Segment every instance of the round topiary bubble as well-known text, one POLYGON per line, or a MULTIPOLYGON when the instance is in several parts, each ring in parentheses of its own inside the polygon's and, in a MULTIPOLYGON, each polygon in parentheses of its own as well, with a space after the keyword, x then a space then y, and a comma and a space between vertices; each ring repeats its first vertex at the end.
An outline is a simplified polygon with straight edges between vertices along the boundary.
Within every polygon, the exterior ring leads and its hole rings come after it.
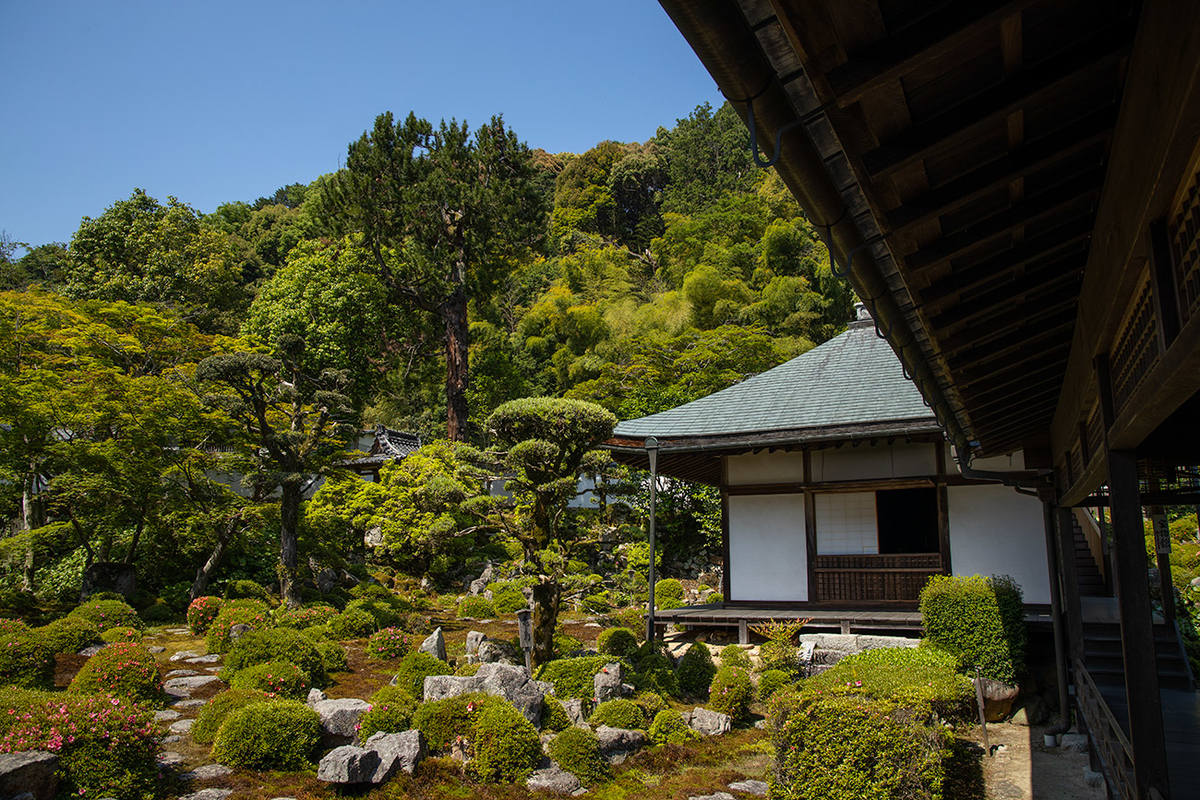
POLYGON ((508 589, 495 594, 492 601, 494 608, 498 614, 514 614, 520 610, 529 608, 529 602, 522 591, 515 589, 508 589))
POLYGON ((372 708, 361 718, 359 736, 364 743, 371 735, 380 731, 389 733, 406 731, 412 727, 412 717, 419 704, 406 689, 395 686, 384 686, 373 694, 369 699, 372 708))
POLYGON ((345 606, 343 614, 359 611, 365 612, 373 618, 375 629, 395 626, 399 626, 405 619, 405 613, 412 609, 408 603, 388 595, 384 597, 364 597, 353 600, 345 606))
POLYGON ((587 721, 594 726, 606 725, 613 728, 632 729, 644 728, 645 718, 641 708, 631 700, 618 698, 599 703, 587 721))
POLYGON ((962 670, 972 674, 977 668, 982 676, 1013 685, 1024 669, 1024 653, 1026 641, 1022 592, 1019 586, 1008 576, 989 577, 975 576, 932 576, 920 594, 920 607, 927 641, 955 655, 962 670))
POLYGON ((401 661, 393 684, 406 689, 414 698, 424 698, 424 679, 429 676, 436 675, 448 675, 453 673, 449 665, 439 659, 424 652, 416 651, 408 654, 401 661))
POLYGON ((552 695, 544 695, 541 711, 541 728, 545 731, 556 732, 564 730, 572 725, 568 714, 560 701, 552 695))
POLYGON ((594 677, 607 664, 616 660, 632 674, 633 668, 624 660, 609 655, 597 655, 553 660, 542 664, 537 673, 537 679, 552 682, 555 688, 555 693, 559 698, 591 700, 594 694, 594 677))
POLYGON ((216 762, 237 768, 264 770, 296 770, 310 767, 309 757, 320 741, 320 718, 314 711, 298 701, 288 700, 272 700, 268 702, 248 705, 231 712, 218 730, 211 755, 216 762))
POLYGON ((677 669, 677 677, 680 690, 686 695, 699 698, 706 698, 709 694, 711 682, 717 671, 708 646, 702 642, 695 642, 685 653, 681 659, 677 669))
POLYGON ((633 655, 638 649, 638 644, 636 636, 631 630, 621 627, 607 629, 601 632, 597 641, 597 651, 602 654, 609 654, 627 658, 633 655))
POLYGON ((203 596, 195 599, 189 605, 186 616, 188 628, 194 634, 200 634, 206 632, 219 613, 223 604, 223 599, 213 596, 203 596))
POLYGON ((373 660, 389 660, 403 657, 410 651, 410 636, 400 628, 390 627, 376 632, 369 637, 365 650, 368 657, 373 660))
POLYGON ((91 694, 106 693, 150 704, 158 704, 162 699, 162 684, 156 660, 145 648, 133 643, 114 643, 103 648, 89 659, 71 682, 68 690, 75 693, 91 694))
POLYGON ((750 671, 753 667, 750 657, 747 652, 738 645, 734 644, 724 646, 720 651, 719 658, 722 666, 738 667, 750 671))
POLYGON ((871 649, 845 658, 828 671, 804 680, 802 687, 805 692, 820 692, 826 694, 861 694, 885 700, 912 710, 912 716, 936 716, 944 719, 966 721, 973 717, 975 705, 973 683, 956 671, 958 663, 954 655, 933 647, 871 649))
POLYGON ((356 639, 368 637, 377 630, 377 623, 375 617, 361 609, 347 610, 329 620, 329 627, 333 635, 339 639, 356 639))
POLYGON ((225 653, 232 645, 230 630, 237 625, 244 625, 254 630, 261 630, 272 626, 269 610, 265 604, 254 600, 239 600, 225 603, 211 624, 206 635, 206 647, 210 653, 225 653))
POLYGON ((522 782, 529 777, 542 755, 540 740, 537 729, 509 702, 503 701, 484 707, 477 715, 472 740, 474 759, 470 762, 472 770, 481 780, 499 782, 522 782))
POLYGON ((306 698, 310 685, 307 674, 299 667, 287 660, 274 660, 247 667, 237 672, 229 683, 234 690, 257 691, 269 696, 298 700, 306 698))
POLYGON ((336 642, 323 640, 313 641, 313 645, 317 650, 321 657, 323 668, 327 676, 333 673, 346 671, 348 667, 348 658, 346 649, 336 642))
POLYGON ((36 633, 27 630, 21 631, 13 626, 12 632, 0 633, 0 686, 13 686, 30 689, 49 689, 53 687, 55 664, 54 654, 48 646, 40 640, 36 633))
POLYGON ((740 667, 722 666, 717 672, 711 685, 708 705, 711 709, 729 715, 735 722, 742 722, 747 719, 750 705, 754 696, 754 688, 748 672, 740 667))
POLYGON ((230 713, 240 708, 257 703, 264 703, 271 700, 260 691, 254 690, 249 691, 227 690, 216 695, 202 707, 190 732, 192 740, 201 744, 212 744, 221 725, 230 713))
POLYGON ((96 600, 81 605, 72 610, 68 616, 85 619, 103 631, 115 627, 132 627, 141 629, 143 625, 135 610, 122 600, 96 600))
POLYGON ((142 632, 136 629, 127 627, 109 628, 101 634, 102 641, 106 643, 124 642, 135 643, 140 642, 142 638, 142 632))
POLYGON ((274 604, 274 599, 270 592, 260 584, 252 580, 237 580, 229 582, 226 586, 225 595, 226 600, 249 599, 260 601, 269 606, 274 604))
POLYGON ((647 734, 652 742, 659 745, 668 744, 683 744, 690 741, 698 740, 702 737, 698 732, 690 728, 679 712, 673 709, 665 709, 656 714, 647 734))
POLYGON ((799 649, 788 641, 766 641, 761 645, 759 651, 759 670, 763 672, 776 670, 784 672, 793 679, 799 676, 799 649))
POLYGON ((497 615, 496 610, 492 603, 482 596, 476 595, 470 595, 463 599, 458 608, 457 614, 458 618, 494 619, 497 615))
POLYGON ((35 630, 36 635, 55 653, 75 653, 83 648, 101 641, 101 629, 85 618, 68 616, 54 621, 35 630))
POLYGON ((642 692, 633 698, 633 702, 636 703, 641 710, 646 721, 651 721, 661 711, 669 707, 667 701, 660 695, 654 692, 642 692))
POLYGON ((425 737, 431 751, 446 751, 458 736, 470 740, 474 735, 476 719, 486 709, 497 704, 511 705, 502 698, 480 693, 469 693, 436 701, 422 703, 412 716, 412 727, 421 731, 425 737))
POLYGON ((651 649, 647 653, 645 644, 635 663, 636 670, 629 680, 639 691, 652 691, 661 695, 673 697, 679 695, 679 687, 672 660, 664 654, 651 649))
POLYGON ((563 731, 550 742, 548 748, 550 757, 563 769, 575 775, 584 786, 593 787, 607 780, 612 775, 608 761, 601 754, 597 735, 591 730, 586 728, 572 727, 563 731))
POLYGON ((790 684, 793 679, 789 674, 781 670, 768 670, 760 676, 757 692, 759 701, 764 702, 768 701, 773 694, 783 687, 790 684))
POLYGON ((340 613, 337 609, 327 604, 318 603, 309 604, 297 609, 283 609, 276 613, 277 626, 298 629, 327 624, 340 613))
POLYGON ((655 603, 657 608, 662 610, 677 608, 683 606, 684 590, 679 580, 672 578, 667 578, 655 582, 655 603))
POLYGON ((232 681, 239 671, 255 665, 273 661, 288 661, 298 666, 313 685, 318 687, 327 685, 328 681, 321 653, 311 641, 298 631, 284 628, 272 628, 248 632, 234 643, 225 657, 225 665, 221 672, 222 680, 232 681))

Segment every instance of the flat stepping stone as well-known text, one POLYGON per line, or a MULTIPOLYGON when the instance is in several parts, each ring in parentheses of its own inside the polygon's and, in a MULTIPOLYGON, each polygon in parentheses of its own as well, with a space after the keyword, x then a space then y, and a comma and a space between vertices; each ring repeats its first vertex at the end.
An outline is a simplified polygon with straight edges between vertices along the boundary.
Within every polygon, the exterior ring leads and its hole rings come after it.
POLYGON ((183 635, 191 633, 188 628, 180 627, 173 627, 171 628, 165 628, 164 631, 165 633, 173 635, 183 635))
POLYGON ((205 671, 212 674, 218 674, 222 669, 222 667, 206 667, 205 671))
POLYGON ((185 659, 185 663, 192 664, 212 664, 219 663, 222 658, 220 654, 206 654, 204 655, 196 655, 185 659))
POLYGON ((166 648, 162 646, 153 645, 155 646, 148 646, 147 650, 152 654, 159 654, 165 652, 166 648))
POLYGON ((177 669, 169 672, 163 677, 167 679, 195 676, 203 673, 195 670, 185 669, 177 669))
POLYGON ((216 675, 195 675, 191 676, 169 679, 163 685, 163 691, 174 697, 183 698, 189 698, 192 691, 215 682, 221 682, 216 675))
POLYGON ((199 657, 204 655, 196 651, 186 650, 180 650, 168 658, 172 662, 180 661, 188 658, 199 657))
POLYGON ((185 709, 194 708, 206 705, 209 701, 202 699, 182 699, 171 704, 172 708, 180 708, 185 709))
POLYGON ((174 722, 170 725, 168 729, 171 733, 183 735, 189 734, 191 729, 195 723, 195 719, 182 719, 174 722))
POLYGON ((164 745, 182 742, 185 738, 181 735, 175 734, 170 734, 159 739, 159 742, 164 745))
POLYGON ((230 767, 220 764, 208 764, 196 768, 189 772, 183 774, 183 778, 189 780, 212 780, 222 778, 230 775, 233 771, 230 767))
POLYGON ((719 791, 711 794, 695 796, 689 796, 688 800, 736 800, 729 792, 719 791))
POLYGON ((182 716, 180 712, 172 710, 161 710, 155 712, 154 717, 155 721, 159 722, 163 722, 177 720, 182 716))
POLYGON ((734 791, 747 793, 759 796, 766 796, 769 788, 766 782, 759 780, 746 780, 732 783, 728 785, 728 788, 734 791))
POLYGON ((88 657, 95 655, 107 646, 106 644, 99 644, 85 647, 78 651, 77 654, 88 657))
POLYGON ((183 764, 185 759, 182 755, 176 752, 166 751, 159 754, 157 758, 159 764, 165 767, 173 768, 183 764))
POLYGON ((233 793, 233 789, 213 788, 206 788, 187 795, 180 796, 180 800, 225 800, 233 793))

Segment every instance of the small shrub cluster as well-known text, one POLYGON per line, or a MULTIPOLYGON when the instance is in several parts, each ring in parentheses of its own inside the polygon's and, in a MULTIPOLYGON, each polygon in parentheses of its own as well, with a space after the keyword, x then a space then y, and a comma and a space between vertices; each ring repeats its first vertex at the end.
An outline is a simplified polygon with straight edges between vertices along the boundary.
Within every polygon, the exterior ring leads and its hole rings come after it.
POLYGON ((277 614, 277 626, 298 629, 303 629, 315 626, 326 625, 339 614, 337 609, 329 605, 321 603, 309 604, 297 609, 285 609, 277 614))
POLYGON ((611 770, 608 761, 601 755, 597 736, 591 729, 571 727, 562 732, 550 742, 548 749, 550 757, 563 769, 574 774, 585 787, 593 787, 611 777, 611 770))
POLYGON ((216 618, 224 602, 221 598, 213 596, 201 596, 192 601, 188 606, 186 617, 188 628, 194 634, 205 633, 216 618))
POLYGON ((680 607, 684 605, 684 589, 679 580, 672 578, 667 578, 655 582, 655 602, 656 608, 666 610, 680 607))
POLYGON ((650 642, 643 644, 634 656, 635 671, 630 680, 639 691, 651 691, 661 695, 674 697, 679 695, 679 687, 674 664, 670 657, 662 652, 660 643, 650 642))
POLYGON ((284 628, 269 628, 249 632, 236 641, 225 656, 224 667, 221 672, 222 679, 230 681, 241 671, 252 666, 273 661, 287 661, 297 666, 305 674, 305 680, 318 687, 327 685, 328 681, 322 656, 314 644, 300 632, 284 628))
POLYGON ((650 727, 648 733, 650 740, 657 745, 670 744, 682 744, 700 739, 701 735, 687 724, 680 713, 673 709, 664 709, 656 714, 650 727))
POLYGON ((162 683, 156 660, 145 648, 133 643, 115 643, 106 646, 88 660, 74 678, 69 687, 69 692, 86 694, 106 693, 154 705, 162 700, 162 683))
POLYGON ((652 692, 643 692, 634 697, 633 701, 639 706, 646 720, 652 721, 659 712, 668 708, 669 706, 666 700, 659 694, 652 692))
POLYGON ((493 619, 497 616, 495 608, 491 602, 481 595, 469 595, 463 599, 458 608, 457 614, 459 618, 493 619))
POLYGON ((594 696, 594 677, 607 664, 617 659, 631 673, 633 668, 624 660, 607 655, 598 655, 573 658, 552 660, 541 665, 537 672, 537 679, 554 683, 556 697, 567 699, 575 698, 589 700, 594 696))
POLYGON ((932 576, 920 594, 920 608, 925 628, 926 641, 955 655, 962 670, 973 674, 977 667, 981 676, 1014 685, 1025 669, 1024 658, 1026 636, 1021 588, 1008 576, 983 577, 976 575, 967 577, 945 576, 932 576))
POLYGON ((748 672, 741 667, 723 666, 716 673, 711 685, 708 705, 713 710, 727 714, 737 723, 744 722, 748 718, 750 705, 754 698, 754 688, 748 672))
POLYGON ((292 700, 272 700, 267 702, 250 704, 232 711, 220 726, 210 756, 220 763, 237 768, 264 770, 294 770, 307 768, 310 764, 309 758, 320 739, 320 720, 317 714, 302 703, 292 700))
POLYGON ((80 605, 70 612, 69 617, 83 618, 103 631, 115 627, 131 627, 141 629, 143 625, 135 610, 122 600, 94 600, 80 605))
POLYGON ((346 671, 348 667, 348 659, 346 650, 336 642, 321 640, 313 641, 313 645, 320 654, 323 668, 327 676, 333 673, 346 671))
POLYGON ((288 699, 301 700, 307 696, 310 686, 307 674, 293 663, 285 660, 275 660, 249 666, 237 672, 229 683, 233 690, 256 691, 271 697, 280 697, 288 699))
POLYGON ((252 580, 245 579, 231 581, 225 587, 225 599, 229 600, 248 599, 260 601, 269 606, 274 605, 274 599, 269 591, 260 584, 252 580))
POLYGON ((9 625, 9 630, 0 634, 0 686, 14 686, 27 689, 52 688, 55 668, 54 654, 38 635, 23 625, 9 625))
POLYGON ((458 736, 470 740, 474 733, 477 716, 488 707, 499 704, 510 705, 502 698, 480 693, 469 693, 436 701, 422 703, 412 716, 412 726, 423 733, 431 751, 438 752, 446 751, 458 736))
POLYGON ((792 682, 793 676, 781 670, 767 670, 760 675, 757 692, 759 701, 766 703, 778 690, 792 682))
POLYGON ((54 621, 35 630, 35 634, 55 653, 74 653, 83 648, 101 641, 101 629, 85 618, 68 616, 54 621))
POLYGON ((407 690, 409 694, 415 698, 423 698, 424 679, 429 676, 436 675, 448 675, 453 673, 448 664, 427 653, 416 651, 408 654, 401 661, 393 684, 407 690))
POLYGON ((342 613, 353 613, 357 611, 362 611, 368 614, 374 619, 376 629, 394 626, 400 626, 407 621, 407 613, 412 610, 412 604, 402 598, 392 595, 380 587, 374 587, 384 594, 374 594, 356 599, 347 604, 342 613))
POLYGON ((233 711, 251 704, 268 702, 270 700, 260 691, 242 691, 229 689, 218 694, 202 707, 190 732, 191 739, 200 744, 212 744, 221 725, 233 711))
POLYGON ((606 725, 613 728, 632 729, 645 728, 645 717, 641 708, 631 700, 619 698, 599 703, 587 721, 594 726, 606 725))
POLYGON ((627 628, 620 627, 606 629, 600 633, 597 643, 597 649, 599 653, 613 655, 627 658, 633 655, 638 649, 638 642, 635 634, 627 628))
POLYGON ((375 617, 366 611, 361 609, 345 610, 329 621, 329 629, 337 639, 356 639, 368 637, 377 630, 378 624, 375 617))
POLYGON ((799 677, 799 649, 788 641, 772 640, 761 644, 759 651, 759 668, 760 672, 775 671, 782 671, 792 679, 799 677))
POLYGON ((680 690, 686 695, 701 698, 708 697, 711 683, 717 671, 708 646, 702 642, 695 642, 681 658, 677 671, 677 677, 680 690))
POLYGON ((730 666, 742 668, 748 671, 753 668, 752 662, 747 652, 738 645, 734 644, 730 644, 723 647, 719 653, 719 658, 722 666, 730 666))
POLYGON ((517 589, 506 589, 494 594, 492 602, 494 608, 497 614, 513 614, 520 610, 525 609, 529 607, 529 602, 526 598, 523 592, 517 589))
POLYGON ((272 626, 268 607, 262 602, 255 600, 237 600, 225 602, 207 630, 206 637, 206 646, 210 653, 225 653, 231 647, 230 629, 236 625, 245 625, 256 631, 272 626))
POLYGON ((929 718, 932 713, 946 720, 965 721, 972 717, 974 692, 971 680, 956 672, 956 660, 953 655, 930 647, 914 648, 877 648, 846 657, 831 669, 804 681, 801 688, 806 693, 819 692, 836 695, 865 695, 911 709, 919 716, 929 718))
POLYGON ((482 709, 476 719, 472 737, 473 755, 471 769, 481 780, 503 782, 520 782, 528 778, 542 756, 540 739, 537 729, 510 703, 503 701, 482 709))
POLYGON ((106 643, 126 642, 131 643, 136 643, 141 641, 143 633, 135 628, 123 627, 109 628, 101 634, 101 640, 106 643))
POLYGON ((565 709, 560 701, 552 695, 544 695, 541 713, 541 726, 543 731, 556 732, 562 731, 571 726, 571 721, 565 709))
POLYGON ((408 634, 400 628, 390 627, 376 632, 369 637, 365 650, 368 657, 374 660, 389 660, 403 657, 410 651, 410 639, 408 634))
POLYGON ((406 689, 398 686, 384 686, 373 694, 369 699, 372 708, 361 718, 359 736, 364 743, 374 733, 381 731, 389 733, 402 732, 411 728, 412 718, 419 704, 406 689))

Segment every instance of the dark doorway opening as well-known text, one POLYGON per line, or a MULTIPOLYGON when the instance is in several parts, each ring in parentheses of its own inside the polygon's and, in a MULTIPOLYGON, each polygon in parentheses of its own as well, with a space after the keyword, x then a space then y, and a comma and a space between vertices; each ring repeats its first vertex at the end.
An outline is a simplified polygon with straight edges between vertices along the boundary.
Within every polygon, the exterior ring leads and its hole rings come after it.
POLYGON ((879 550, 880 554, 934 553, 939 551, 937 494, 935 488, 912 488, 914 489, 881 490, 876 492, 877 525, 879 550))

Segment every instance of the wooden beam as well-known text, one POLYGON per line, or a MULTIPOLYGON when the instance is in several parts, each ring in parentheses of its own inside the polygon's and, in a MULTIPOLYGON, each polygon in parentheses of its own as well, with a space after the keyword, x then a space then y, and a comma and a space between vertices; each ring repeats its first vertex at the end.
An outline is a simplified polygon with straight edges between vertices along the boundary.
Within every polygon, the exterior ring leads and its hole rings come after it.
POLYGON ((969 330, 941 344, 941 349, 948 358, 948 367, 955 372, 971 366, 981 366, 1019 349, 1023 353, 1015 363, 1038 354, 1040 348, 1057 343, 1058 339, 1075 324, 1075 312, 1064 312, 1045 320, 1023 320, 1002 338, 977 346, 971 346, 979 337, 972 338, 969 330))
POLYGON ((1015 384, 1005 391, 992 392, 985 395, 964 393, 963 398, 972 409, 972 419, 978 419, 983 414, 996 407, 1010 408, 1017 403, 1022 402, 1027 398, 1040 396, 1051 391, 1058 392, 1061 388, 1061 375, 1045 375, 1019 384, 1015 384))
POLYGON ((1061 370, 1067 356, 1067 347, 1063 346, 1051 352, 1038 355, 1020 365, 1020 369, 1015 368, 995 373, 987 378, 972 382, 959 382, 960 392, 964 397, 985 397, 1010 387, 1018 390, 1051 375, 1056 376, 1061 382, 1061 370))
POLYGON ((989 292, 969 299, 936 315, 929 321, 930 327, 938 332, 960 324, 1010 310, 1014 307, 1020 308, 1023 313, 1036 313, 1074 303, 1077 297, 1085 256, 1080 254, 1075 257, 1062 260, 1049 268, 1017 277, 989 292))
POLYGON ((998 409, 996 404, 991 405, 992 410, 987 413, 976 414, 972 413, 971 418, 973 423, 981 427, 992 427, 1011 420, 1020 419, 1043 409, 1053 409, 1056 400, 1061 390, 1061 385, 1055 385, 1050 388, 1041 390, 1031 396, 1019 396, 1011 398, 1010 402, 1003 404, 998 409))

